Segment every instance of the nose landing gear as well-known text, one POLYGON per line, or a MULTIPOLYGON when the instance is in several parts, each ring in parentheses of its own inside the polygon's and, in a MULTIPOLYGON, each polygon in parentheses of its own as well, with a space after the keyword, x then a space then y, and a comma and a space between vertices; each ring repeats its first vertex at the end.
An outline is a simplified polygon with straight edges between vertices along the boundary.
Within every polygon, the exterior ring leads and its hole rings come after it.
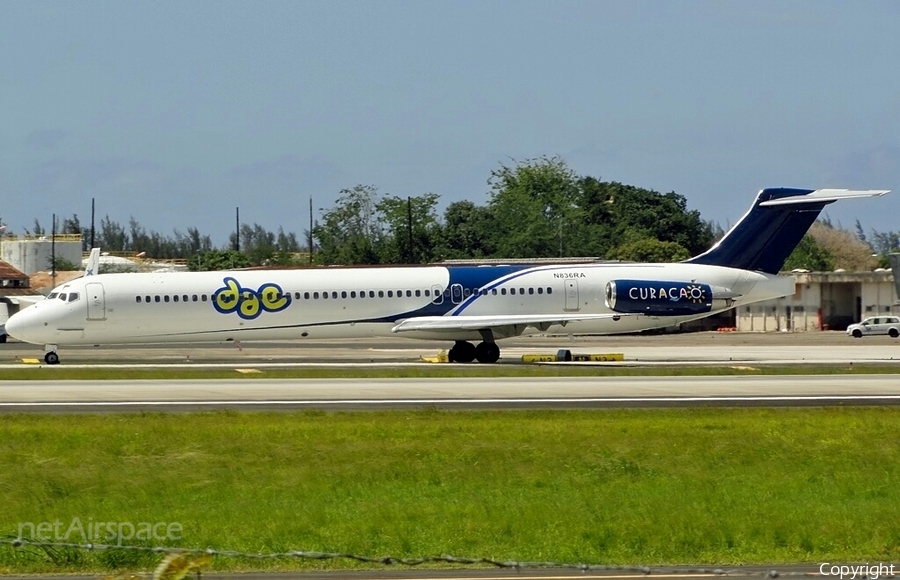
POLYGON ((60 360, 58 355, 56 351, 58 347, 54 344, 49 344, 44 347, 45 352, 44 359, 45 363, 49 365, 54 365, 59 364, 60 360))

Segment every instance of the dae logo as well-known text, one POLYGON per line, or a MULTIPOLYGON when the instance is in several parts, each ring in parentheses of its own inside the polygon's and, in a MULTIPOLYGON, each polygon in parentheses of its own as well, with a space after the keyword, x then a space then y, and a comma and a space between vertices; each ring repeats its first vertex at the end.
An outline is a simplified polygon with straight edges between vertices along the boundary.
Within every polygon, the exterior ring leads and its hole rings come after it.
POLYGON ((279 285, 272 283, 265 283, 256 290, 241 287, 237 280, 231 277, 227 277, 223 280, 224 286, 216 290, 212 304, 218 312, 224 314, 237 313, 240 318, 247 320, 252 320, 256 318, 264 311, 272 313, 282 311, 290 305, 291 301, 290 294, 283 292, 279 285))

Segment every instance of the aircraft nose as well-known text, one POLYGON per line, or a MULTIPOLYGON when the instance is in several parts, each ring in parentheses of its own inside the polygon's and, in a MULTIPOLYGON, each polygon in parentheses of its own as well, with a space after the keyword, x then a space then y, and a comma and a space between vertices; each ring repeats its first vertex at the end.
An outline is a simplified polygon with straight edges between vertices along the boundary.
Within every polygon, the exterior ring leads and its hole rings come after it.
POLYGON ((7 334, 21 341, 31 343, 40 344, 44 342, 40 339, 43 327, 35 316, 34 307, 31 306, 11 316, 7 321, 5 326, 7 334))

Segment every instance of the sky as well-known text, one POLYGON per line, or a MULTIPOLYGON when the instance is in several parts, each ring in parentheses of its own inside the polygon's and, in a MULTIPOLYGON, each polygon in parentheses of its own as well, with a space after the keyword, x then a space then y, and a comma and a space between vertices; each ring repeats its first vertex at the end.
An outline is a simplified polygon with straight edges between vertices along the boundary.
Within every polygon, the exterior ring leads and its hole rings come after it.
MULTIPOLYGON (((46 228, 52 213, 89 220, 92 196, 98 212, 124 224, 133 215, 145 228, 168 233, 194 226, 224 245, 239 205, 242 221, 301 233, 308 225, 310 195, 316 211, 332 206, 341 189, 368 183, 393 196, 440 193, 442 206, 462 198, 485 204, 491 169, 530 158, 558 155, 580 174, 686 196, 689 208, 725 227, 739 219, 762 187, 900 188, 900 2, 592 1, 271 1, 263 2, 0 2, 0 217, 12 232, 22 232, 37 216, 46 228)), ((826 209, 831 220, 851 229, 858 218, 866 230, 900 230, 900 190, 882 198, 843 202, 826 209)))

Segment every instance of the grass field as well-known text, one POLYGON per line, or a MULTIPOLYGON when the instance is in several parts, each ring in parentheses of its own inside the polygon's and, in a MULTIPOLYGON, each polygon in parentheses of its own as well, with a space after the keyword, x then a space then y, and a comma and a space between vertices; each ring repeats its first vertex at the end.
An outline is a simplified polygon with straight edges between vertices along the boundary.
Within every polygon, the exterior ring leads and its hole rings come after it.
MULTIPOLYGON (((185 415, 5 415, 0 423, 0 535, 15 537, 21 522, 100 522, 179 522, 183 527, 182 539, 170 545, 260 552, 299 549, 402 556, 446 554, 613 564, 709 564, 888 560, 900 558, 900 408, 831 408, 827 409, 762 409, 474 412, 410 411, 367 413, 209 413, 185 415)), ((119 552, 86 553, 1 547, 0 572, 77 571, 150 567, 154 558, 119 552)), ((261 567, 258 563, 217 558, 213 568, 261 567)), ((280 561, 263 567, 349 566, 348 562, 325 564, 280 561)))
MULTIPOLYGON (((372 368, 368 367, 351 367, 257 368, 260 372, 245 374, 230 368, 152 368, 138 369, 116 368, 77 368, 51 367, 3 369, 0 381, 7 380, 134 380, 161 379, 286 378, 393 378, 462 377, 545 377, 568 376, 719 376, 742 375, 818 375, 854 373, 859 374, 900 374, 900 364, 871 365, 769 365, 749 366, 745 365, 725 366, 659 366, 647 367, 560 365, 451 365, 437 364, 430 366, 372 368)), ((251 363, 246 368, 255 368, 251 363)))

